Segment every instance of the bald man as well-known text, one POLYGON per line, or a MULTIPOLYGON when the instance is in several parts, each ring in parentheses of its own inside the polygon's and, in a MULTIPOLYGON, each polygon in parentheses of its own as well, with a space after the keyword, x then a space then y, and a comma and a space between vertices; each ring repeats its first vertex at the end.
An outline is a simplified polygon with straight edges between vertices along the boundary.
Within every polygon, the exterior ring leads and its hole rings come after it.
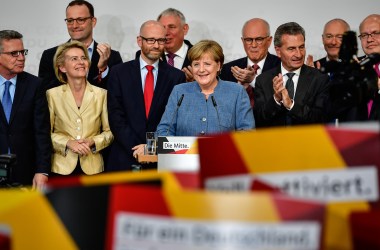
POLYGON ((267 21, 259 18, 254 18, 245 22, 242 29, 242 35, 241 39, 247 56, 230 62, 224 65, 221 71, 220 78, 223 80, 236 82, 241 84, 245 87, 250 98, 252 107, 254 105, 253 94, 253 89, 255 86, 256 77, 262 73, 277 66, 281 63, 280 59, 276 56, 269 53, 268 50, 272 42, 272 37, 270 34, 270 27, 267 21))
MULTIPOLYGON (((373 14, 366 17, 360 24, 359 29, 360 34, 359 36, 361 43, 362 48, 364 52, 367 56, 374 53, 380 54, 380 14, 373 14)), ((373 99, 373 103, 370 102, 368 106, 369 116, 369 120, 380 120, 380 78, 378 78, 378 92, 374 95, 373 99)), ((379 77, 380 74, 380 63, 374 65, 374 69, 379 77)))
MULTIPOLYGON (((108 101, 109 123, 115 139, 110 148, 107 171, 133 170, 134 166, 139 164, 135 157, 143 152, 144 145, 146 142, 146 132, 155 132, 158 124, 165 109, 170 93, 175 85, 186 81, 184 72, 160 60, 160 58, 164 51, 166 40, 166 31, 163 25, 157 21, 150 20, 143 23, 140 29, 140 33, 137 37, 137 43, 141 50, 140 55, 134 60, 114 66, 110 73, 108 92, 108 101), (153 74, 153 84, 147 80, 149 74, 153 74), (146 100, 146 93, 153 94, 149 101, 146 100)), ((142 169, 155 168, 157 164, 145 164, 142 169)))
POLYGON ((338 60, 339 58, 339 53, 344 33, 350 30, 349 24, 345 20, 338 18, 336 18, 329 21, 325 24, 322 36, 322 40, 325 50, 327 54, 326 57, 320 59, 314 62, 315 67, 319 69, 326 66, 327 61, 338 60))

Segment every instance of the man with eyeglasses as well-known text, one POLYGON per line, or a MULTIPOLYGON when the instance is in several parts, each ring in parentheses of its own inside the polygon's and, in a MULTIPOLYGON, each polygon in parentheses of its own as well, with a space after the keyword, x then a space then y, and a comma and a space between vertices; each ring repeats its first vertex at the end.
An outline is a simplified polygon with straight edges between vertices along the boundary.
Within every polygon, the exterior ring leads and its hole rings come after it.
POLYGON ((227 81, 238 82, 244 86, 250 98, 251 106, 254 106, 253 93, 253 89, 255 86, 255 81, 257 76, 266 71, 275 67, 280 64, 280 59, 276 56, 269 53, 268 50, 272 42, 272 38, 270 35, 270 27, 267 21, 259 18, 253 18, 244 23, 242 30, 242 37, 241 39, 247 56, 230 62, 224 65, 221 71, 220 78, 227 81))
POLYGON ((15 154, 17 162, 12 168, 11 184, 18 183, 24 185, 32 185, 33 187, 41 190, 44 186, 48 179, 48 174, 50 173, 52 149, 50 135, 50 123, 48 106, 43 86, 39 78, 24 71, 26 57, 28 50, 24 48, 22 38, 24 37, 19 32, 11 30, 0 30, 0 97, 2 106, 0 113, 0 154, 15 154))
MULTIPOLYGON (((160 59, 172 66, 185 72, 187 81, 194 81, 193 77, 190 62, 187 56, 188 52, 191 48, 193 46, 190 41, 185 39, 185 37, 189 30, 189 26, 186 22, 184 14, 180 11, 176 9, 172 8, 168 8, 160 13, 156 20, 166 28, 166 34, 165 51, 160 59)), ((136 58, 140 56, 140 51, 136 51, 136 58)))
POLYGON ((254 113, 255 117, 256 127, 290 126, 295 125, 324 123, 326 120, 326 106, 328 101, 329 91, 329 77, 318 70, 304 64, 306 51, 305 44, 305 30, 298 23, 292 22, 280 25, 277 29, 274 36, 274 44, 276 52, 281 61, 281 65, 263 73, 257 77, 254 95, 255 101, 254 113))
MULTIPOLYGON (((83 43, 87 46, 91 60, 91 64, 87 78, 90 83, 98 87, 107 88, 107 77, 111 67, 117 64, 122 63, 122 59, 119 52, 112 50, 109 44, 103 43, 97 43, 93 38, 93 30, 97 24, 97 19, 94 15, 94 9, 93 5, 86 1, 82 0, 74 0, 67 5, 66 12, 66 18, 65 20, 70 39, 79 41, 83 43)), ((57 46, 43 52, 40 63, 38 76, 44 79, 44 84, 48 84, 48 88, 54 87, 60 84, 54 73, 53 58, 57 49, 57 46)))
MULTIPOLYGON (((110 152, 107 171, 133 170, 133 165, 139 165, 136 159, 137 155, 144 153, 144 145, 146 142, 146 132, 155 132, 158 124, 165 109, 169 95, 175 85, 186 81, 184 72, 163 62, 160 58, 164 51, 166 40, 166 32, 164 27, 161 23, 151 20, 143 23, 140 29, 140 33, 137 37, 137 43, 141 50, 141 54, 133 60, 125 63, 114 66, 110 74, 108 90, 108 105, 109 121, 111 129, 114 135, 114 141, 110 148, 110 152)), ((144 164, 143 169, 156 168, 157 164, 144 164)))
MULTIPOLYGON (((329 21, 325 24, 322 36, 322 40, 325 50, 327 54, 326 57, 320 59, 314 62, 314 66, 318 69, 326 66, 327 61, 338 60, 339 58, 339 52, 343 37, 344 33, 350 30, 349 24, 345 20, 338 18, 336 18, 329 21)), ((312 57, 311 60, 312 62, 312 57)))
MULTIPOLYGON (((360 33, 359 37, 361 42, 362 49, 367 56, 375 53, 380 54, 380 14, 373 14, 366 17, 360 24, 359 29, 360 33)), ((368 104, 369 120, 380 120, 380 62, 373 66, 379 78, 378 81, 378 93, 376 93, 373 99, 373 102, 370 101, 368 104)))

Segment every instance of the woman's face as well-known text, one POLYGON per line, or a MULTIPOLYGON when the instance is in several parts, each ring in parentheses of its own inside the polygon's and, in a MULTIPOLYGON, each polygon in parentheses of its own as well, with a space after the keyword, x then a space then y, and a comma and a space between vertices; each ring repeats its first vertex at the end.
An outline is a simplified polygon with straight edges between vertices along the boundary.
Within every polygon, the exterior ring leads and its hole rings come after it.
POLYGON ((85 80, 87 75, 89 65, 88 60, 85 55, 82 49, 78 48, 72 48, 66 51, 65 58, 64 65, 63 65, 59 67, 62 72, 66 74, 68 79, 75 78, 83 78, 84 76, 85 80))
POLYGON ((217 78, 218 70, 219 72, 221 66, 220 63, 215 61, 210 53, 204 53, 199 60, 194 60, 191 65, 194 77, 194 78, 198 83, 201 88, 202 89, 206 89, 210 87, 212 87, 217 84, 217 78))

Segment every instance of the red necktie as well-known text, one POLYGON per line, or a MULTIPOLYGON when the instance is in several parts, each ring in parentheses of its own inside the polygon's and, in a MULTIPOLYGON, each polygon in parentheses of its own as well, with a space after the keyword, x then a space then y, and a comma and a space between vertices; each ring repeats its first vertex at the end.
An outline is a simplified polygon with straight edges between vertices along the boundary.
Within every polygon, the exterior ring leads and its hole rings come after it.
POLYGON ((154 80, 153 71, 154 67, 150 65, 147 65, 146 68, 148 71, 147 75, 146 76, 144 90, 144 96, 145 108, 146 116, 148 119, 151 104, 152 102, 154 90, 154 80))
POLYGON ((257 74, 258 69, 260 69, 260 66, 258 64, 254 64, 253 67, 253 69, 255 73, 256 76, 257 74))
MULTIPOLYGON (((253 109, 254 105, 254 90, 252 86, 248 86, 246 90, 247 93, 249 97, 251 106, 253 109)), ((254 64, 252 67, 254 71, 255 75, 257 75, 257 70, 260 68, 258 64, 254 64)))

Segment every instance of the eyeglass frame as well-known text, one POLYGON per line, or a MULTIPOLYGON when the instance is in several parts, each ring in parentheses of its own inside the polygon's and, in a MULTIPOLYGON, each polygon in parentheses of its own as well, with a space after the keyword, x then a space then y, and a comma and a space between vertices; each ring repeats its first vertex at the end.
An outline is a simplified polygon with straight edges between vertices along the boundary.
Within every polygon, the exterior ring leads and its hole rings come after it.
POLYGON ((167 40, 166 38, 157 38, 159 39, 151 38, 146 38, 140 35, 141 38, 146 41, 146 43, 150 45, 154 45, 157 41, 158 45, 165 45, 165 44, 167 40))
POLYGON ((261 45, 264 41, 265 39, 270 37, 268 34, 268 36, 262 37, 250 38, 252 37, 242 37, 243 42, 248 45, 251 45, 253 42, 254 40, 257 45, 261 45))
POLYGON ((0 54, 4 54, 11 55, 11 56, 16 58, 20 55, 23 55, 25 57, 27 54, 28 56, 28 49, 24 49, 22 50, 17 51, 5 52, 0 52, 0 54))
POLYGON ((376 32, 369 33, 365 33, 358 35, 358 38, 361 40, 366 40, 370 37, 375 39, 378 36, 380 36, 380 31, 374 31, 376 32))
POLYGON ((342 41, 343 39, 343 34, 335 34, 337 35, 329 34, 322 34, 322 37, 327 40, 332 40, 334 38, 337 40, 342 41))
POLYGON ((67 25, 73 25, 75 21, 78 25, 81 25, 85 23, 88 19, 91 19, 95 17, 92 16, 88 16, 90 17, 85 17, 71 18, 67 18, 63 20, 65 21, 67 25))

